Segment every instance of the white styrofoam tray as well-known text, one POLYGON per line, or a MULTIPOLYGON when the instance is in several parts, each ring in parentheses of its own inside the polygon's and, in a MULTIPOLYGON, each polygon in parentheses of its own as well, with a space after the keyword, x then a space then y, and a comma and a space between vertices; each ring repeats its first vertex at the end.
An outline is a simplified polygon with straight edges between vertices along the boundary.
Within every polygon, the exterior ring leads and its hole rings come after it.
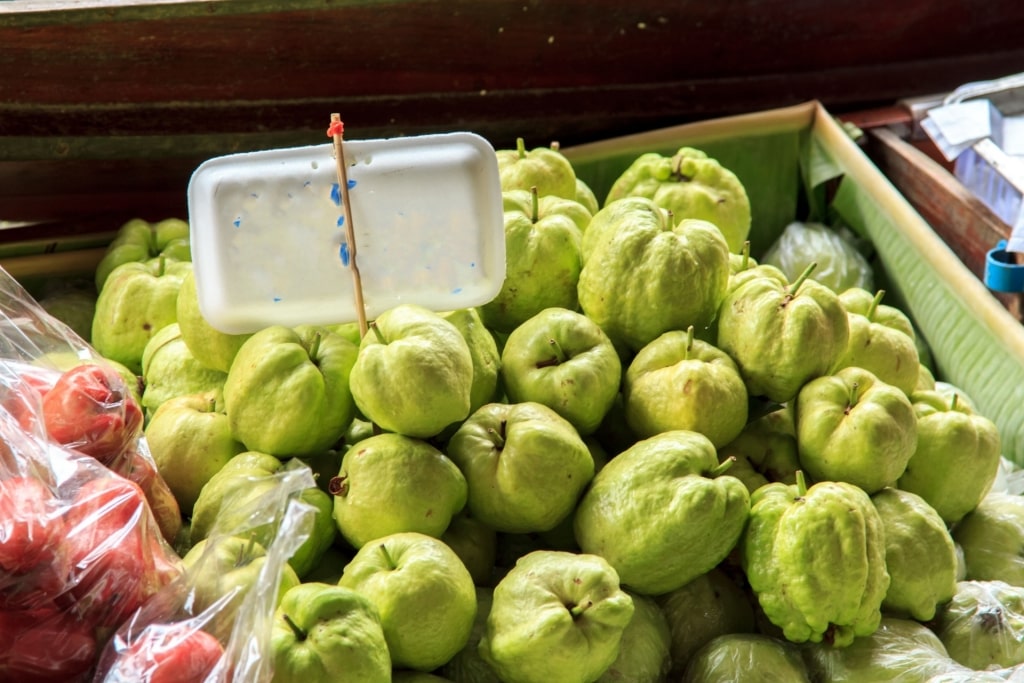
MULTIPOLYGON (((228 155, 207 160, 194 171, 188 187, 189 217, 196 282, 201 312, 213 326, 227 333, 249 333, 270 325, 331 324, 358 320, 351 262, 333 143, 320 145, 228 155)), ((439 312, 484 304, 499 292, 505 275, 505 247, 501 190, 495 151, 488 142, 476 134, 452 133, 344 142, 351 219, 367 320, 400 303, 417 303, 439 312)))

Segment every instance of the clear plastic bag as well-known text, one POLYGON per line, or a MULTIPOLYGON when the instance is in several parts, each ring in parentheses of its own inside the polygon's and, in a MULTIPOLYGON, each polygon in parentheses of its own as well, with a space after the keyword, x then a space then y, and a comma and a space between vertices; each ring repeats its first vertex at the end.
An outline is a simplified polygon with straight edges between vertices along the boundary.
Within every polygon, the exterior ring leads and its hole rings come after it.
POLYGON ((952 658, 965 667, 979 671, 1004 669, 1009 670, 1020 669, 1024 663, 1024 587, 1016 586, 1000 581, 983 581, 968 580, 959 582, 952 600, 944 606, 936 620, 935 631, 952 658))
POLYGON ((839 293, 851 287, 858 287, 870 290, 874 289, 874 276, 872 267, 853 241, 838 230, 817 222, 791 222, 776 241, 771 245, 759 261, 764 264, 773 265, 783 271, 791 282, 796 280, 812 262, 816 265, 810 277, 839 293))
POLYGON ((182 527, 180 508, 154 465, 142 429, 142 416, 131 374, 102 358, 70 328, 48 314, 14 279, 0 269, 0 644, 0 680, 76 683, 91 681, 150 683, 173 681, 269 683, 273 664, 267 654, 278 590, 289 559, 310 534, 315 508, 299 500, 300 492, 317 486, 309 468, 300 463, 283 467, 259 496, 232 512, 232 528, 214 527, 198 560, 188 567, 171 546, 182 527), (247 591, 229 591, 198 610, 196 598, 203 580, 217 570, 215 560, 223 546, 258 528, 265 546, 247 591), (268 541, 267 527, 277 531, 268 541))
POLYGON ((905 683, 929 680, 933 677, 949 677, 953 680, 976 672, 952 659, 934 631, 919 622, 903 618, 883 617, 878 629, 872 635, 859 637, 848 647, 838 648, 823 643, 803 645, 803 652, 812 680, 830 681, 835 683, 861 681, 905 683))
POLYGON ((233 510, 232 519, 243 519, 230 528, 215 527, 198 558, 179 579, 156 596, 120 628, 104 650, 93 683, 154 683, 165 680, 171 671, 177 683, 268 683, 273 677, 272 661, 267 655, 274 611, 287 561, 310 534, 316 508, 297 499, 303 490, 315 485, 310 468, 294 464, 273 475, 274 484, 259 497, 248 500, 245 510, 233 510), (258 562, 241 569, 249 574, 236 580, 219 574, 222 567, 216 556, 240 539, 246 544, 256 531, 264 538, 268 526, 278 530, 258 562), (210 590, 217 592, 214 601, 209 599, 210 590))
MULTIPOLYGON (((153 595, 184 573, 181 561, 165 537, 141 482, 151 492, 159 492, 162 481, 153 469, 142 438, 140 414, 128 382, 65 325, 46 313, 13 278, 0 270, 0 643, 0 680, 87 681, 102 646, 118 626, 153 595)), ((170 505, 169 531, 180 527, 180 514, 170 505)))

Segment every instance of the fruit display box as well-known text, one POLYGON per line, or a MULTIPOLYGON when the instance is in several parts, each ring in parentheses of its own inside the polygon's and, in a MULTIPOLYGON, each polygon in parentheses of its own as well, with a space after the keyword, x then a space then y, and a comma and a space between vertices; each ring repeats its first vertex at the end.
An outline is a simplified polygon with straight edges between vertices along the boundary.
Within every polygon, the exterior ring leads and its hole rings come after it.
MULTIPOLYGON (((778 237, 789 222, 805 218, 809 205, 817 205, 871 242, 877 256, 879 279, 887 292, 886 299, 899 305, 910 315, 933 353, 937 375, 963 389, 1000 428, 1006 458, 1024 464, 1024 421, 1019 418, 1024 396, 1024 328, 887 178, 820 102, 810 101, 798 105, 677 125, 562 148, 580 175, 602 198, 616 177, 642 152, 671 153, 685 145, 701 148, 736 173, 749 193, 752 209, 751 253, 757 257, 778 237)), ((86 271, 94 267, 102 250, 102 233, 53 239, 63 247, 48 254, 37 253, 38 239, 7 244, 0 264, 14 276, 27 279, 86 271)), ((185 196, 185 184, 163 190, 185 196)), ((52 182, 59 180, 59 165, 54 165, 52 182)))
POLYGON ((882 272, 880 280, 889 297, 909 314, 932 351, 939 375, 977 398, 979 408, 999 425, 1006 457, 1018 463, 1024 462, 1024 424, 1019 415, 1024 396, 1024 328, 869 158, 828 111, 816 102, 798 106, 701 122, 593 143, 565 150, 580 175, 591 183, 599 197, 633 157, 648 150, 668 153, 684 144, 701 148, 735 171, 750 195, 753 215, 751 254, 762 254, 790 221, 803 219, 804 202, 827 202, 830 214, 872 242, 882 272))

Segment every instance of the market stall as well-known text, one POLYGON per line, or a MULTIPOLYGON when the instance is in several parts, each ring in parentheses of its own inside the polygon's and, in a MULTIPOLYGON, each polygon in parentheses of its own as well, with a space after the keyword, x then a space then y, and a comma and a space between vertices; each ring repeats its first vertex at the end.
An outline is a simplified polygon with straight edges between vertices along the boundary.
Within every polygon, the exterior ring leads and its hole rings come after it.
POLYGON ((578 683, 630 681, 844 680, 1005 681, 1021 676, 1024 423, 1024 328, 1016 295, 991 290, 976 257, 992 238, 1011 234, 913 134, 913 102, 1024 64, 1012 27, 1017 6, 876 7, 824 17, 816 3, 686 4, 503 3, 43 2, 0 4, 0 229, 0 634, 0 680, 23 681, 288 681, 578 683))

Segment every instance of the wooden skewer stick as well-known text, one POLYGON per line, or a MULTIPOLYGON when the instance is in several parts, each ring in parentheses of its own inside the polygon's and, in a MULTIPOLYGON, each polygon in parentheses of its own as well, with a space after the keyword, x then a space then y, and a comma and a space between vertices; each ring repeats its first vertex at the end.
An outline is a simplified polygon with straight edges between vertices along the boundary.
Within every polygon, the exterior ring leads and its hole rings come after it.
POLYGON ((343 130, 339 113, 331 113, 330 120, 334 131, 333 140, 340 193, 346 229, 346 239, 349 251, 349 262, 352 273, 356 308, 361 336, 365 335, 368 331, 362 287, 361 278, 357 262, 357 251, 349 197, 347 170, 347 166, 344 159, 343 130))

